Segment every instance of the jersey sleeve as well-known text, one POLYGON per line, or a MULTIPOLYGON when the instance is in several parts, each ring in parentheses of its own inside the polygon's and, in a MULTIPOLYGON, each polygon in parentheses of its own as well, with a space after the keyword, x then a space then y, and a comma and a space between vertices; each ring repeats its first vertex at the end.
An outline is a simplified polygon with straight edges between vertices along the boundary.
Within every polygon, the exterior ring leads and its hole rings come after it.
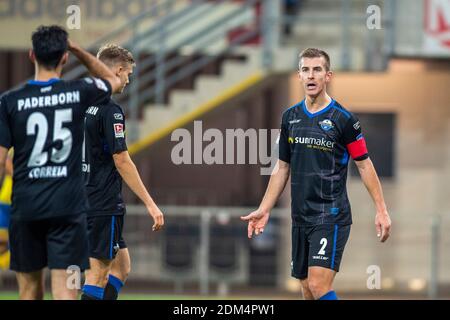
POLYGON ((107 107, 103 116, 103 127, 105 139, 111 154, 119 153, 127 150, 125 135, 125 118, 123 113, 121 109, 116 106, 107 107))
POLYGON ((348 120, 344 129, 343 136, 343 141, 346 148, 352 159, 356 161, 360 161, 368 158, 369 157, 365 139, 362 133, 360 122, 356 116, 352 115, 349 120, 348 120))
POLYGON ((0 146, 4 147, 8 149, 12 146, 12 141, 10 125, 8 117, 7 110, 6 100, 4 96, 0 97, 0 146))
POLYGON ((85 101, 84 105, 88 108, 89 106, 96 105, 105 104, 110 99, 112 92, 112 88, 109 82, 103 79, 92 77, 87 77, 81 80, 81 84, 85 95, 85 101))
POLYGON ((291 153, 290 147, 288 139, 289 139, 289 134, 288 127, 285 114, 283 115, 281 124, 281 128, 279 138, 278 145, 279 143, 279 159, 285 162, 290 163, 291 153))

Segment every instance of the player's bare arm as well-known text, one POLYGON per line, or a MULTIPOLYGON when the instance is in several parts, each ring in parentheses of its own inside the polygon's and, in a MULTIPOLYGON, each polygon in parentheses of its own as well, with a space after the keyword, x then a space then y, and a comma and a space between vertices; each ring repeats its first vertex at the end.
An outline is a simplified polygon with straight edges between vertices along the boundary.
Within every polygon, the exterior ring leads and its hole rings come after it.
POLYGON ((118 77, 101 61, 72 41, 68 39, 68 50, 76 56, 86 67, 93 76, 107 80, 110 84, 112 88, 112 92, 118 91, 122 86, 122 84, 119 77, 118 77))
POLYGON ((278 162, 271 177, 265 194, 258 209, 248 215, 240 218, 244 221, 248 221, 248 238, 252 238, 253 233, 257 235, 264 232, 264 228, 268 221, 271 209, 275 206, 276 202, 282 193, 289 178, 290 170, 290 164, 279 159, 278 162))
POLYGON ((136 167, 129 155, 128 151, 124 151, 113 155, 113 157, 116 168, 125 182, 130 188, 140 199, 145 205, 149 213, 152 217, 154 221, 153 230, 156 231, 160 230, 164 224, 164 218, 162 213, 149 194, 140 177, 136 167))
POLYGON ((391 225, 391 220, 388 213, 385 203, 382 190, 381 184, 375 169, 371 160, 368 158, 361 161, 355 161, 363 182, 371 196, 375 204, 376 208, 376 213, 375 222, 377 235, 380 239, 381 242, 385 242, 390 235, 391 225))
POLYGON ((13 174, 13 164, 11 156, 7 156, 5 167, 5 173, 8 175, 12 176, 13 174))
POLYGON ((7 160, 8 151, 9 150, 1 146, 0 147, 0 184, 3 180, 3 179, 5 172, 5 168, 7 160))

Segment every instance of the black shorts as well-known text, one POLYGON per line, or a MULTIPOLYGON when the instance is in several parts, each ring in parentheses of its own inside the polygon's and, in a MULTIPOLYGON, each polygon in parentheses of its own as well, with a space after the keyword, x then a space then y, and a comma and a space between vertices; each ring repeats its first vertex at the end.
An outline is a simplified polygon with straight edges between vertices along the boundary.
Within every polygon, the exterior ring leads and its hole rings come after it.
POLYGON ((10 269, 19 272, 32 272, 40 270, 47 266, 51 269, 66 269, 70 266, 78 266, 82 272, 89 267, 88 253, 88 242, 86 228, 86 214, 78 214, 76 215, 64 216, 32 221, 26 221, 11 219, 9 227, 9 243, 11 255, 10 269))
POLYGON ((102 260, 113 260, 120 249, 122 249, 127 247, 122 235, 124 219, 124 215, 115 215, 111 216, 95 216, 87 218, 89 245, 89 257, 90 257, 102 260))
POLYGON ((305 279, 308 275, 308 267, 314 266, 318 266, 334 270, 338 273, 345 246, 350 234, 351 225, 319 225, 310 227, 292 227, 292 261, 291 265, 292 269, 292 276, 299 279, 305 279))

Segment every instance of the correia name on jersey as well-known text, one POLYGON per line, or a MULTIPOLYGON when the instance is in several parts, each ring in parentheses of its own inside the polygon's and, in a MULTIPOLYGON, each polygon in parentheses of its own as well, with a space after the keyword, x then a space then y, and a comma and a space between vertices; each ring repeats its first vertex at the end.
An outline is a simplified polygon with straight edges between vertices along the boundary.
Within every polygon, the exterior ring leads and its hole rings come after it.
POLYGON ((58 178, 67 177, 67 166, 47 166, 45 167, 41 167, 32 169, 27 176, 31 179, 52 178, 58 178))

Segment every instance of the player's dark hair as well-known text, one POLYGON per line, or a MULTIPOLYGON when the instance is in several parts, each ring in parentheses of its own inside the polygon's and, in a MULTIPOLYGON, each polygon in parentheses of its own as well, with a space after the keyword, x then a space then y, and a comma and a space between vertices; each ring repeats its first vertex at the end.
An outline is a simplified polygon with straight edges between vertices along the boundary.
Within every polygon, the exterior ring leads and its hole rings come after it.
POLYGON ((121 64, 129 64, 135 67, 135 61, 131 52, 124 48, 118 45, 113 44, 109 44, 102 46, 99 50, 96 57, 110 67, 120 63, 121 64))
POLYGON ((324 51, 316 48, 308 48, 304 50, 299 54, 299 60, 301 60, 303 58, 318 58, 323 57, 325 60, 325 67, 326 71, 329 71, 330 69, 330 58, 328 54, 324 51))
POLYGON ((49 26, 39 26, 36 31, 32 35, 32 44, 34 53, 38 64, 49 70, 56 69, 68 47, 68 34, 66 30, 59 26, 55 25, 49 26))

